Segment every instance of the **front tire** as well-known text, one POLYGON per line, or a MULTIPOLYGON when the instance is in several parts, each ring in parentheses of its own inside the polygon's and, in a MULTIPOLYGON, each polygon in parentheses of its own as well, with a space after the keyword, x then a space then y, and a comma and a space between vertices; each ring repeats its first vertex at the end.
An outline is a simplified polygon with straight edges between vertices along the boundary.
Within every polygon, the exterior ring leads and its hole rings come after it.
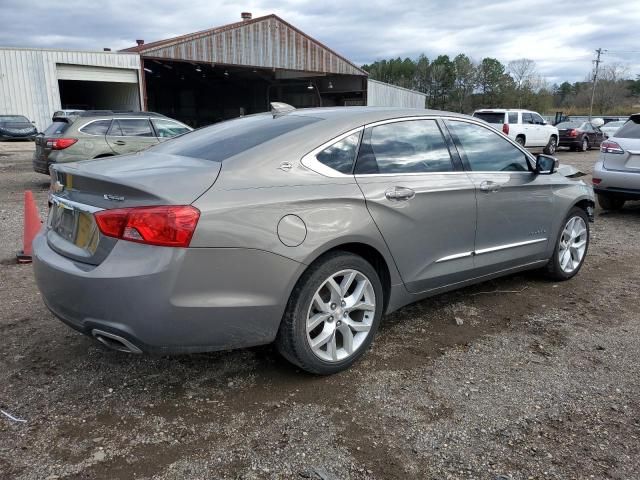
POLYGON ((621 198, 607 195, 598 194, 597 199, 598 197, 598 202, 602 209, 607 210, 619 210, 625 205, 625 200, 621 198))
POLYGON ((543 150, 543 153, 548 155, 552 155, 556 153, 557 147, 557 140, 555 136, 551 136, 547 144, 543 150))
POLYGON ((581 208, 577 207, 573 207, 567 216, 559 233, 554 251, 552 257, 547 265, 547 275, 552 279, 558 281, 563 281, 571 278, 576 275, 583 265, 587 252, 590 238, 589 221, 586 212, 581 208))
POLYGON ((287 360, 310 373, 328 375, 347 369, 364 354, 372 342, 382 316, 384 300, 383 288, 376 270, 362 257, 346 252, 330 252, 316 260, 301 277, 291 295, 276 340, 277 349, 287 360))

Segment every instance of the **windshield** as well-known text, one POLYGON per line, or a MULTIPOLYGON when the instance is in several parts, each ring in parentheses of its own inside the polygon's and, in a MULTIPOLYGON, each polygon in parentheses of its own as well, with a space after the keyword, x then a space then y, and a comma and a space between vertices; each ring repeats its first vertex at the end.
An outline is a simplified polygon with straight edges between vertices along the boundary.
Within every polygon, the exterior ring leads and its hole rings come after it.
POLYGON ((149 149, 156 153, 162 153, 221 162, 231 157, 297 129, 316 122, 322 119, 306 116, 286 115, 274 118, 271 114, 259 114, 223 122, 176 137, 149 149))
POLYGON ((581 122, 563 122, 556 125, 556 126, 559 130, 564 129, 572 129, 570 128, 576 129, 581 127, 583 123, 581 122))
POLYGON ((476 118, 478 118, 492 124, 503 124, 505 116, 504 112, 476 112, 472 115, 476 118))
POLYGON ((0 123, 30 123, 30 122, 26 117, 22 116, 0 116, 0 123))

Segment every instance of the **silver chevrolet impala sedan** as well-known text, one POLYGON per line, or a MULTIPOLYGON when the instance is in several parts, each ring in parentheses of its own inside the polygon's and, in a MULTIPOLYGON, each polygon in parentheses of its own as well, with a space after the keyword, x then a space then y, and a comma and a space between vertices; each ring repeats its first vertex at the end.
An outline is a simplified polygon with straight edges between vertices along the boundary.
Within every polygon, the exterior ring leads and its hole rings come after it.
POLYGON ((194 131, 137 154, 53 166, 51 170, 50 212, 47 223, 34 242, 34 269, 37 283, 48 308, 65 323, 114 349, 132 352, 185 353, 236 348, 273 342, 286 358, 306 371, 328 375, 351 366, 370 346, 383 315, 425 297, 522 270, 543 269, 554 281, 570 279, 581 269, 588 247, 594 200, 592 188, 557 173, 558 161, 545 155, 534 156, 489 125, 472 117, 438 111, 356 107, 297 110, 278 104, 271 113, 248 116, 194 131))

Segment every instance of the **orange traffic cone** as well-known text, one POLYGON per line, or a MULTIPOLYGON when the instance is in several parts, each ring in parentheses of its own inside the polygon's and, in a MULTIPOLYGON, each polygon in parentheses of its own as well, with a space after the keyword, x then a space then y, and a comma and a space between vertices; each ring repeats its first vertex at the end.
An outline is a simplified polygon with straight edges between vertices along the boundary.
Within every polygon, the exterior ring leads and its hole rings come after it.
POLYGON ((23 245, 23 250, 17 254, 17 259, 18 263, 31 263, 32 259, 32 241, 41 228, 42 224, 36 203, 35 202, 32 191, 26 190, 24 197, 24 222, 23 245))

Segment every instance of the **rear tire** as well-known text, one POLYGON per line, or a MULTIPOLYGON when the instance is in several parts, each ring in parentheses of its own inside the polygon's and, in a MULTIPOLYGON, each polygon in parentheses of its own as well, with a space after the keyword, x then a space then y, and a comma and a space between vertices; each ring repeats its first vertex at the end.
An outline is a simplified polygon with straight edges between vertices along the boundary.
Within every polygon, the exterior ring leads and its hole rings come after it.
POLYGON ((597 196, 600 207, 605 210, 619 210, 625 205, 625 200, 621 198, 602 194, 598 194, 597 196))
POLYGON ((580 147, 580 151, 585 152, 590 148, 589 145, 588 139, 585 137, 584 139, 583 137, 580 147))
POLYGON ((523 147, 525 147, 525 137, 521 135, 517 136, 515 141, 520 145, 523 147))
POLYGON ((590 239, 589 222, 587 214, 582 208, 577 207, 573 207, 565 218, 557 238, 553 254, 546 267, 546 273, 549 278, 556 281, 564 281, 570 279, 578 273, 582 266, 587 253, 590 239))
POLYGON ((300 278, 291 295, 276 338, 276 347, 285 358, 305 371, 316 374, 328 375, 347 369, 365 353, 373 340, 382 316, 384 300, 383 288, 376 270, 362 257, 347 252, 339 251, 329 253, 316 260, 300 278))
POLYGON ((555 153, 557 149, 557 140, 555 136, 551 136, 546 146, 544 147, 543 152, 544 154, 551 155, 555 154, 555 153))

